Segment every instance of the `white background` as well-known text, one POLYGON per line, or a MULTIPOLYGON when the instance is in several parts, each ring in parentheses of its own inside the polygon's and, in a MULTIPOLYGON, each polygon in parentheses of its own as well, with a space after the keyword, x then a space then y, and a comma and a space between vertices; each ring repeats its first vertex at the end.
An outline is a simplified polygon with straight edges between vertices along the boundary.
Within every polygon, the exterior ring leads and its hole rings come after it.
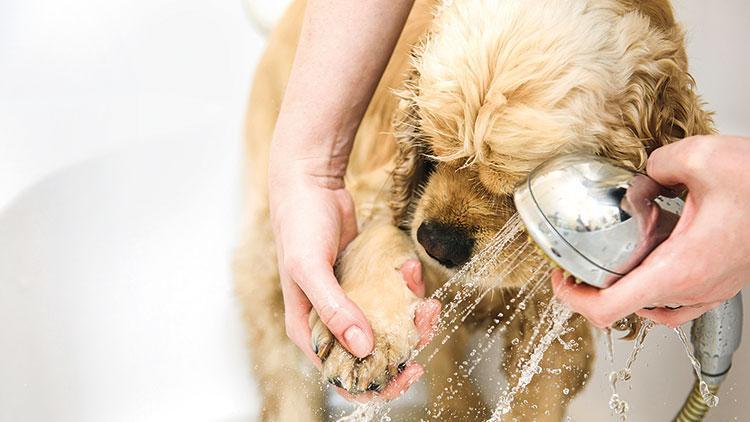
MULTIPOLYGON (((0 421, 210 421, 253 420, 258 404, 231 289, 229 264, 239 222, 242 118, 253 69, 264 41, 248 24, 240 1, 156 0, 2 0, 0 8, 0 421)), ((692 70, 722 132, 750 135, 748 71, 750 67, 750 6, 743 1, 676 1, 677 14, 687 27, 692 70)), ((653 334, 624 396, 631 404, 631 421, 669 420, 693 382, 687 360, 673 336, 663 329, 653 334)), ((711 420, 743 420, 750 407, 750 345, 741 347, 711 420)), ((606 420, 608 395, 601 363, 587 390, 570 408, 574 420, 606 420)), ((618 360, 623 363, 629 344, 619 344, 618 360)))

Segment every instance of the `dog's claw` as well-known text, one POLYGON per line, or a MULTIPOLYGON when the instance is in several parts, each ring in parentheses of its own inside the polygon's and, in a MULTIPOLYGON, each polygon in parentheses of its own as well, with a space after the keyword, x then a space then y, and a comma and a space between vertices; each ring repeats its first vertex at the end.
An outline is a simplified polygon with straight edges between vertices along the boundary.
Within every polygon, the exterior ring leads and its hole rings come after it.
POLYGON ((374 383, 370 383, 367 388, 368 391, 372 391, 377 392, 381 391, 382 387, 380 384, 374 383))
POLYGON ((375 334, 375 347, 372 353, 365 358, 357 358, 352 355, 342 346, 334 341, 328 356, 322 368, 324 379, 332 383, 336 380, 340 382, 343 388, 352 394, 359 394, 367 392, 381 392, 391 380, 397 377, 398 373, 406 369, 409 361, 408 357, 410 349, 403 347, 397 347, 395 343, 390 342, 390 337, 375 334))
POLYGON ((312 351, 318 356, 323 363, 326 360, 334 343, 334 337, 328 329, 322 322, 315 311, 311 311, 309 319, 309 325, 311 329, 311 339, 310 337, 312 351))
POLYGON ((339 377, 335 377, 328 380, 329 383, 337 387, 342 388, 343 388, 343 385, 340 378, 339 377))

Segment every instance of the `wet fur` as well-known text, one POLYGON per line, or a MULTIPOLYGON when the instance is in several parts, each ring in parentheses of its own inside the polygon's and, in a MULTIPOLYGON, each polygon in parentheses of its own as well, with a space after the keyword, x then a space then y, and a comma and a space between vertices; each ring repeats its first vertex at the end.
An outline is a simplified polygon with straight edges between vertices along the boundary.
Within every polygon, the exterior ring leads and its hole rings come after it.
MULTIPOLYGON (((356 202, 361 233, 342 255, 336 271, 342 286, 371 320, 376 337, 376 352, 364 361, 355 360, 342 349, 313 315, 314 342, 324 360, 323 375, 355 391, 382 384, 395 374, 417 339, 411 320, 415 298, 405 286, 396 267, 407 258, 418 256, 424 264, 428 294, 454 273, 427 256, 416 240, 416 230, 425 219, 460 226, 475 238, 474 254, 483 248, 514 212, 510 198, 513 186, 541 161, 562 152, 585 151, 612 157, 630 167, 642 169, 650 150, 689 135, 712 133, 711 116, 705 112, 688 71, 682 31, 675 23, 669 3, 663 0, 458 0, 437 9, 431 1, 418 1, 357 134, 346 182, 356 202)), ((248 181, 248 226, 235 260, 236 291, 245 313, 254 372, 263 396, 262 420, 311 421, 324 417, 320 377, 285 335, 282 302, 268 214, 266 178, 268 147, 291 64, 304 10, 304 1, 295 2, 269 40, 269 46, 257 69, 247 115, 248 181)), ((561 420, 568 400, 581 388, 594 356, 591 332, 578 317, 573 322, 580 348, 566 352, 555 342, 542 365, 548 368, 571 367, 560 375, 540 374, 519 397, 510 418, 561 420)), ((437 397, 463 357, 466 337, 510 303, 506 300, 528 279, 536 259, 531 259, 498 287, 490 277, 484 283, 495 290, 427 368, 431 397, 437 397)), ((520 345, 506 344, 502 365, 512 383, 540 312, 536 307, 547 298, 543 293, 510 325, 505 338, 521 338, 520 345)), ((472 383, 463 383, 451 397, 444 397, 445 419, 484 418, 494 403, 484 404, 472 383)))

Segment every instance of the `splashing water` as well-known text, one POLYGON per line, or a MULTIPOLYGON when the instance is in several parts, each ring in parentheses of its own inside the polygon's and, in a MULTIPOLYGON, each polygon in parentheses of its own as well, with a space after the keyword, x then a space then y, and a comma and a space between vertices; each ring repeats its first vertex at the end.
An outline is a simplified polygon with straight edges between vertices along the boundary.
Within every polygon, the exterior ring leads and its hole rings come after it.
POLYGON ((344 416, 338 419, 338 422, 359 422, 370 421, 389 422, 392 420, 388 415, 390 411, 386 401, 377 397, 375 397, 366 403, 358 405, 350 415, 344 416))
MULTIPOLYGON (((626 362, 625 367, 619 370, 610 372, 609 377, 610 386, 612 393, 609 402, 609 407, 617 417, 619 421, 624 422, 627 418, 626 414, 629 409, 628 403, 620 397, 617 391, 617 385, 618 381, 629 381, 631 377, 631 368, 639 353, 644 347, 646 336, 654 325, 652 321, 648 320, 644 320, 636 336, 633 348, 626 362)), ((613 368, 614 360, 612 333, 611 329, 607 329, 608 357, 613 368)))
MULTIPOLYGON (((533 250, 530 244, 524 243, 503 257, 500 253, 514 241, 518 239, 522 229, 522 224, 518 215, 514 214, 483 250, 478 253, 442 286, 429 297, 437 299, 445 304, 435 328, 433 344, 437 343, 437 336, 444 335, 438 346, 426 359, 426 363, 430 362, 441 346, 445 344, 486 295, 499 285, 520 265, 533 255, 533 250), (491 276, 493 284, 477 294, 482 280, 491 276), (498 274, 488 274, 492 268, 503 268, 498 274), (475 298, 465 309, 460 306, 470 298, 475 298), (455 290, 455 293, 447 303, 445 299, 455 290)), ((383 421, 390 421, 388 403, 380 399, 373 399, 366 403, 359 404, 351 414, 337 420, 341 422, 368 421, 378 420, 383 421)), ((412 360, 421 352, 421 348, 412 351, 412 360)), ((537 268, 533 274, 538 273, 541 268, 537 268)))
MULTIPOLYGON (((526 307, 522 306, 533 297, 548 278, 551 271, 545 264, 540 264, 534 270, 528 281, 520 288, 518 293, 509 302, 514 302, 523 296, 517 307, 501 325, 501 318, 505 317, 501 311, 492 321, 484 335, 485 340, 481 340, 469 353, 467 358, 458 365, 457 371, 453 374, 459 387, 466 382, 483 359, 487 351, 489 351, 499 336, 494 334, 499 334, 506 331, 515 318, 526 307), (528 289, 529 285, 533 286, 528 289)), ((444 398, 450 398, 456 393, 449 378, 449 384, 435 399, 426 414, 433 419, 440 420, 443 410, 441 402, 444 398)))
POLYGON ((704 380, 701 371, 701 364, 696 358, 685 334, 681 327, 675 327, 674 330, 677 334, 684 348, 696 374, 696 376, 699 382, 699 390, 706 405, 711 408, 718 406, 719 397, 711 393, 707 384, 704 380))
POLYGON ((503 392, 497 406, 494 411, 490 421, 499 421, 503 415, 509 413, 516 394, 524 389, 531 381, 534 375, 541 372, 540 363, 544 354, 555 339, 573 330, 568 326, 568 322, 573 313, 570 308, 553 298, 548 305, 550 316, 549 329, 539 341, 536 345, 533 352, 522 368, 516 384, 510 389, 503 392))
POLYGON ((605 329, 606 337, 605 336, 606 342, 606 359, 610 364, 611 368, 614 369, 614 345, 612 329, 610 328, 605 329))

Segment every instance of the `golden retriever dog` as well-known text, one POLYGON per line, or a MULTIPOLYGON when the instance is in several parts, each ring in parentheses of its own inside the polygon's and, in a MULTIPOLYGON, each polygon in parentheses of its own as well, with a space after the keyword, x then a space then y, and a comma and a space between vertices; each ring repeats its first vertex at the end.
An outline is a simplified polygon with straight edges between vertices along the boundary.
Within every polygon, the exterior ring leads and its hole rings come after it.
MULTIPOLYGON (((459 0, 443 1, 417 0, 385 73, 357 133, 346 180, 357 207, 360 234, 339 257, 336 274, 344 290, 365 313, 375 332, 375 351, 366 359, 354 359, 312 314, 313 344, 323 363, 322 378, 354 393, 382 388, 410 355, 419 339, 412 320, 415 298, 396 268, 407 259, 418 258, 423 264, 428 295, 486 246, 514 213, 511 196, 514 186, 542 161, 561 153, 586 152, 610 157, 631 168, 642 169, 651 150, 687 136, 713 132, 711 118, 704 110, 688 71, 683 35, 666 0, 459 0)), ((244 310, 254 371, 262 396, 262 419, 272 421, 312 421, 325 417, 321 376, 285 335, 282 298, 267 204, 267 158, 274 125, 294 55, 305 6, 302 0, 294 2, 272 35, 256 73, 247 116, 249 224, 235 261, 236 291, 244 310)), ((473 382, 451 383, 450 394, 440 394, 466 354, 465 339, 488 319, 515 305, 509 300, 528 279, 541 258, 527 260, 500 281, 490 276, 478 281, 494 291, 425 368, 430 400, 440 397, 443 420, 484 420, 496 403, 483 403, 473 382)), ((555 340, 541 362, 544 368, 569 368, 561 373, 540 373, 515 398, 508 420, 562 420, 568 402, 585 383, 594 354, 590 327, 579 317, 574 317, 565 338, 575 340, 579 347, 569 350, 555 340)), ((507 328, 505 345, 501 364, 511 385, 528 350, 541 310, 531 302, 507 328)), ((487 274, 503 271, 500 258, 487 274)), ((539 301, 549 299, 549 289, 543 289, 539 301)))

